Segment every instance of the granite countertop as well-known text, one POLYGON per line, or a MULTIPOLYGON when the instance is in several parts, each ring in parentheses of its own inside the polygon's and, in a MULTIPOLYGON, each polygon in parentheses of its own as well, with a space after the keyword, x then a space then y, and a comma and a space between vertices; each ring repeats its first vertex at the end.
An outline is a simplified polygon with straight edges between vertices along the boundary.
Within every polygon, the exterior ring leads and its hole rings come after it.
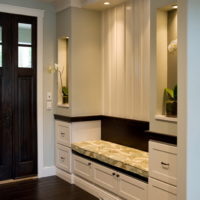
POLYGON ((109 142, 101 140, 96 140, 98 141, 88 141, 77 143, 73 143, 72 145, 72 149, 77 152, 84 155, 108 164, 139 175, 143 177, 148 178, 148 160, 149 158, 148 153, 140 150, 124 146, 109 142))

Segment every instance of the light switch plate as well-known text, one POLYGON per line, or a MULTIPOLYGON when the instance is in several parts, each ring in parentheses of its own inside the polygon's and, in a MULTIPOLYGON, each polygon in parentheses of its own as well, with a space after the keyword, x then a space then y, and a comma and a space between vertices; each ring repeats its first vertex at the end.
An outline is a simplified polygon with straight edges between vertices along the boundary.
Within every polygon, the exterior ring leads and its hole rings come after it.
POLYGON ((51 110, 52 108, 52 101, 47 101, 47 110, 51 110))

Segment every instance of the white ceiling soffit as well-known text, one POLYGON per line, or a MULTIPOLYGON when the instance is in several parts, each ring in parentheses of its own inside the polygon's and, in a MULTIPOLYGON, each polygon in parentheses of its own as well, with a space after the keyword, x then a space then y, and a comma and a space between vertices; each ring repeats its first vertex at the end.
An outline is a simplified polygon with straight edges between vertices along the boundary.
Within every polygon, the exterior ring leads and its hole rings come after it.
POLYGON ((104 10, 115 6, 122 3, 126 2, 128 0, 83 0, 82 4, 83 8, 98 10, 104 10), (104 2, 110 2, 110 5, 104 5, 104 2))
POLYGON ((57 12, 65 9, 71 7, 76 7, 81 8, 82 6, 82 4, 83 0, 44 0, 47 1, 52 1, 56 8, 56 10, 57 12))

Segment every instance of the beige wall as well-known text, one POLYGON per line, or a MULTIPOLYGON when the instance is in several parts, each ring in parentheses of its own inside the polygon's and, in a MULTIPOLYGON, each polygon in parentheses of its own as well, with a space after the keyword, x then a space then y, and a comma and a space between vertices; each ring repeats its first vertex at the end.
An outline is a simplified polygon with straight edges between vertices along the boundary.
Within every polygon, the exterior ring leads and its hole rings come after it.
POLYGON ((101 113, 101 16, 100 12, 77 8, 69 8, 57 13, 57 37, 69 36, 69 70, 68 68, 69 77, 69 101, 70 107, 66 108, 56 107, 56 113, 68 116, 100 115, 101 113))
MULTIPOLYGON (((150 49, 151 49, 150 54, 151 54, 150 59, 151 57, 150 66, 150 81, 151 85, 150 106, 150 130, 154 132, 165 133, 163 134, 173 135, 177 135, 177 124, 173 122, 162 121, 160 120, 155 119, 155 115, 164 113, 163 112, 163 107, 162 107, 164 87, 165 89, 167 86, 167 40, 164 39, 167 38, 167 25, 165 26, 160 26, 160 27, 159 31, 163 31, 159 33, 160 39, 159 44, 160 42, 161 46, 159 45, 158 47, 157 38, 157 14, 158 8, 161 8, 166 6, 175 4, 177 0, 161 0, 163 1, 152 0, 151 3, 150 15, 151 17, 151 35, 150 42, 151 40, 150 49), (157 52, 162 55, 157 57, 157 52), (164 60, 165 62, 161 61, 164 60), (162 36, 163 33, 163 38, 162 36), (156 69, 158 68, 159 70, 156 69)), ((166 23, 167 24, 167 16, 162 15, 164 22, 160 24, 166 23)))
POLYGON ((87 115, 97 115, 101 114, 101 16, 99 12, 95 11, 86 10, 77 8, 72 8, 72 14, 71 19, 72 27, 72 38, 71 43, 72 47, 71 64, 71 96, 72 116, 87 115))
POLYGON ((103 87, 103 114, 111 116, 121 117, 142 120, 149 120, 149 49, 150 22, 149 13, 149 0, 129 0, 128 2, 107 10, 102 13, 102 33, 103 55, 103 77, 102 81, 103 87))

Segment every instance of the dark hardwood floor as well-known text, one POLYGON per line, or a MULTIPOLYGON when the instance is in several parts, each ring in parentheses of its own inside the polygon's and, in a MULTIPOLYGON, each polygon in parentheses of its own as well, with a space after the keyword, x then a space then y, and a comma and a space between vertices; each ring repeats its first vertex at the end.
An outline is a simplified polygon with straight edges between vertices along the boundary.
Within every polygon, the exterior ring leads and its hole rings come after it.
POLYGON ((71 185, 60 179, 54 176, 53 177, 49 177, 40 179, 31 180, 0 185, 0 200, 96 200, 98 199, 94 197, 88 193, 79 188, 74 185, 71 185))

